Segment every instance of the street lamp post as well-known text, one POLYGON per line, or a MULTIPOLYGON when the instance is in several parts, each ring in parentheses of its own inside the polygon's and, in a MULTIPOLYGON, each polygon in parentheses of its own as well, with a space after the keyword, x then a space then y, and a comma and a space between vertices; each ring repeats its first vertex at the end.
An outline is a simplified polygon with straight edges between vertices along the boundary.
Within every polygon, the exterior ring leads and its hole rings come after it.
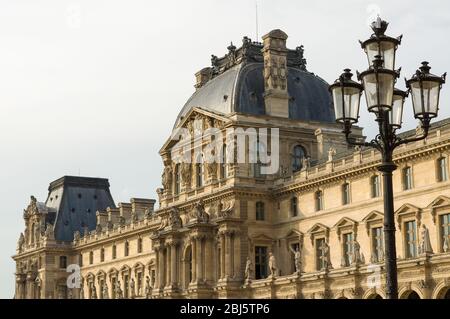
POLYGON ((383 176, 384 214, 384 237, 385 259, 386 287, 388 299, 398 299, 398 294, 395 233, 393 191, 392 174, 397 167, 393 161, 393 151, 400 145, 425 139, 428 135, 431 119, 437 117, 439 105, 440 90, 445 82, 446 74, 439 76, 431 74, 428 62, 422 62, 422 66, 416 72, 406 83, 407 92, 394 88, 397 79, 400 75, 400 69, 395 70, 395 55, 402 37, 394 38, 385 35, 388 23, 378 18, 372 25, 373 35, 367 40, 360 43, 367 55, 369 63, 369 69, 357 75, 360 83, 352 80, 353 75, 349 69, 345 69, 343 74, 329 87, 333 97, 335 113, 337 122, 343 124, 345 136, 348 144, 357 146, 370 147, 377 149, 382 154, 382 162, 377 168, 383 176), (357 123, 359 119, 360 98, 364 91, 368 110, 376 116, 379 132, 374 139, 369 142, 361 142, 351 139, 352 125, 357 123), (412 138, 402 138, 395 132, 401 128, 404 102, 411 93, 414 117, 420 121, 422 132, 412 138))

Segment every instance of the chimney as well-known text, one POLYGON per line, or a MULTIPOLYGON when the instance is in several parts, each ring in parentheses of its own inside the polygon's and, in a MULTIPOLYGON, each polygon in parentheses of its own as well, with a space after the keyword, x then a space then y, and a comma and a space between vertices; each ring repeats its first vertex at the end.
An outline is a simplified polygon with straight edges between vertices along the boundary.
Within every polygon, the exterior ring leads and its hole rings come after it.
POLYGON ((287 54, 286 41, 288 37, 286 33, 278 29, 276 29, 263 36, 263 48, 262 50, 264 62, 264 83, 265 91, 264 95, 265 101, 265 110, 267 115, 288 118, 289 116, 289 98, 287 90, 287 54))
POLYGON ((195 88, 197 89, 201 87, 211 79, 212 71, 213 70, 209 67, 206 67, 199 71, 195 74, 196 80, 195 88))

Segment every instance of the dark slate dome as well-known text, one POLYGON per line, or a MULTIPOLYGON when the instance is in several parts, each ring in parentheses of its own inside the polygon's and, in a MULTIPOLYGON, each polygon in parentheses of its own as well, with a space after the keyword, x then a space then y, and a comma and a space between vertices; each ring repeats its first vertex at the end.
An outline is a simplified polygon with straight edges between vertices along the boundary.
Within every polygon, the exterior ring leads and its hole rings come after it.
MULTIPOLYGON (((201 84, 184 106, 178 116, 175 126, 194 106, 205 110, 224 115, 236 112, 257 115, 265 115, 263 64, 261 50, 261 44, 253 42, 249 43, 246 53, 245 48, 246 38, 244 38, 244 46, 233 52, 236 58, 234 65, 230 66, 227 58, 231 53, 220 59, 213 56, 213 67, 201 70, 211 72, 210 79, 201 84)), ((306 63, 303 57, 303 47, 299 47, 295 50, 289 50, 288 54, 287 75, 287 86, 289 97, 289 118, 304 121, 335 122, 335 116, 331 96, 328 90, 328 83, 319 77, 306 70, 306 63)))

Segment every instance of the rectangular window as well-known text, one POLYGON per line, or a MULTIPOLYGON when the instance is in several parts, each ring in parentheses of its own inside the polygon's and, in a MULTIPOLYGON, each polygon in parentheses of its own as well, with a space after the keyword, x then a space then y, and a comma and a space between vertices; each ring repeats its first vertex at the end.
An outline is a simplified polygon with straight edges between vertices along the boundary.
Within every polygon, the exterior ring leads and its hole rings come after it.
POLYGON ((380 176, 376 175, 371 178, 371 190, 372 198, 376 198, 380 196, 380 184, 379 177, 380 176))
POLYGON ((203 185, 203 165, 202 163, 198 163, 197 165, 196 163, 196 186, 198 187, 202 187, 203 185))
POLYGON ((105 256, 104 252, 104 248, 101 248, 100 254, 100 258, 101 260, 99 261, 104 262, 105 256))
POLYGON ((59 265, 61 269, 63 269, 67 268, 67 256, 60 256, 60 260, 59 265))
POLYGON ((442 239, 441 246, 442 252, 448 252, 450 249, 450 214, 443 214, 445 215, 440 215, 441 235, 442 239))
POLYGON ((265 219, 264 202, 257 202, 256 205, 256 220, 259 221, 264 221, 265 219))
POLYGON ((268 271, 268 264, 267 247, 261 246, 256 246, 255 249, 255 278, 258 279, 262 279, 267 277, 268 271))
POLYGON ((143 245, 142 238, 138 238, 138 248, 137 246, 138 253, 142 253, 143 247, 142 247, 143 245))
POLYGON ((298 216, 298 202, 297 197, 293 197, 291 200, 291 208, 292 216, 294 217, 298 216))
POLYGON ((406 257, 409 258, 413 258, 417 256, 417 238, 416 225, 416 221, 409 221, 405 223, 405 233, 406 253, 406 257))
POLYGON ((180 177, 180 166, 181 165, 177 164, 175 166, 175 182, 174 187, 175 187, 174 191, 175 195, 178 195, 180 192, 180 186, 181 182, 180 177))
POLYGON ((93 264, 93 258, 94 260, 93 256, 93 254, 92 250, 89 254, 89 264, 93 264))
POLYGON ((447 166, 448 166, 446 157, 441 157, 443 158, 438 159, 437 164, 437 176, 438 182, 443 182, 448 180, 448 175, 447 166))
POLYGON ((344 265, 347 267, 351 265, 353 253, 353 233, 346 233, 348 234, 343 234, 343 251, 344 265))
POLYGON ((115 259, 117 255, 117 250, 116 245, 113 245, 112 248, 112 259, 115 259))
POLYGON ((383 242, 384 240, 383 231, 382 227, 375 227, 377 228, 372 228, 372 253, 373 259, 372 257, 372 262, 380 262, 383 260, 384 252, 384 246, 383 242))
POLYGON ((320 271, 321 270, 325 268, 326 256, 325 257, 323 248, 325 244, 325 238, 315 239, 316 260, 316 270, 320 271))
POLYGON ((222 162, 220 166, 220 175, 221 179, 223 179, 227 177, 227 168, 226 157, 227 149, 226 144, 223 144, 222 151, 222 162))
POLYGON ((347 183, 345 183, 342 187, 342 203, 343 205, 347 205, 350 204, 350 185, 347 183))
POLYGON ((411 167, 407 167, 402 170, 403 180, 403 188, 404 190, 408 190, 412 189, 412 171, 411 167))
POLYGON ((79 266, 82 267, 83 265, 83 256, 80 252, 79 257, 79 266))
POLYGON ((323 210, 323 195, 322 191, 317 191, 315 194, 315 205, 316 211, 319 211, 323 210))

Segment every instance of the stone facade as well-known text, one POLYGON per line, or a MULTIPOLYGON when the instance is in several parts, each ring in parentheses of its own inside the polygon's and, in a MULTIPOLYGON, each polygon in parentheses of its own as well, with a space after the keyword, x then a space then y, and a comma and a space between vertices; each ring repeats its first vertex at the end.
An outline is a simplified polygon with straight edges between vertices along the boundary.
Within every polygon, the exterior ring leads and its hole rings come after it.
MULTIPOLYGON (((181 117, 175 126, 193 132, 198 125, 204 130, 213 127, 223 132, 231 128, 279 128, 280 142, 280 169, 276 174, 260 175, 261 163, 176 164, 171 151, 176 143, 169 138, 160 151, 163 162, 162 188, 158 189, 159 208, 155 210, 153 200, 140 199, 97 210, 96 223, 84 232, 76 231, 72 241, 59 241, 47 228, 29 231, 37 222, 48 203, 39 203, 33 196, 24 216, 28 231, 20 237, 15 258, 16 266, 16 298, 305 298, 312 299, 335 298, 384 298, 383 224, 382 179, 376 167, 380 162, 380 155, 371 149, 348 149, 339 125, 327 122, 304 121, 288 117, 286 99, 290 99, 281 79, 272 80, 269 69, 266 84, 276 98, 265 96, 272 105, 267 114, 259 115, 238 112, 223 114, 199 107, 193 107, 181 117), (71 264, 79 265, 81 272, 81 288, 67 288, 70 273, 65 270, 71 264)), ((394 161, 398 168, 394 173, 394 192, 396 213, 399 292, 400 298, 450 298, 450 181, 449 170, 450 140, 450 120, 444 120, 433 125, 426 140, 401 147, 394 153, 394 161)), ((202 69, 197 75, 197 92, 230 68, 222 59, 215 58, 211 68, 202 69)), ((274 55, 289 65, 289 54, 284 49, 272 52, 270 37, 276 37, 276 41, 286 41, 287 35, 278 29, 265 36, 261 63, 274 55)), ((355 129, 353 139, 364 139, 361 129, 355 129)), ((200 144, 203 151, 208 139, 204 138, 200 144)), ((242 63, 238 54, 232 63, 242 63)), ((234 54, 243 49, 228 48, 234 54)))

